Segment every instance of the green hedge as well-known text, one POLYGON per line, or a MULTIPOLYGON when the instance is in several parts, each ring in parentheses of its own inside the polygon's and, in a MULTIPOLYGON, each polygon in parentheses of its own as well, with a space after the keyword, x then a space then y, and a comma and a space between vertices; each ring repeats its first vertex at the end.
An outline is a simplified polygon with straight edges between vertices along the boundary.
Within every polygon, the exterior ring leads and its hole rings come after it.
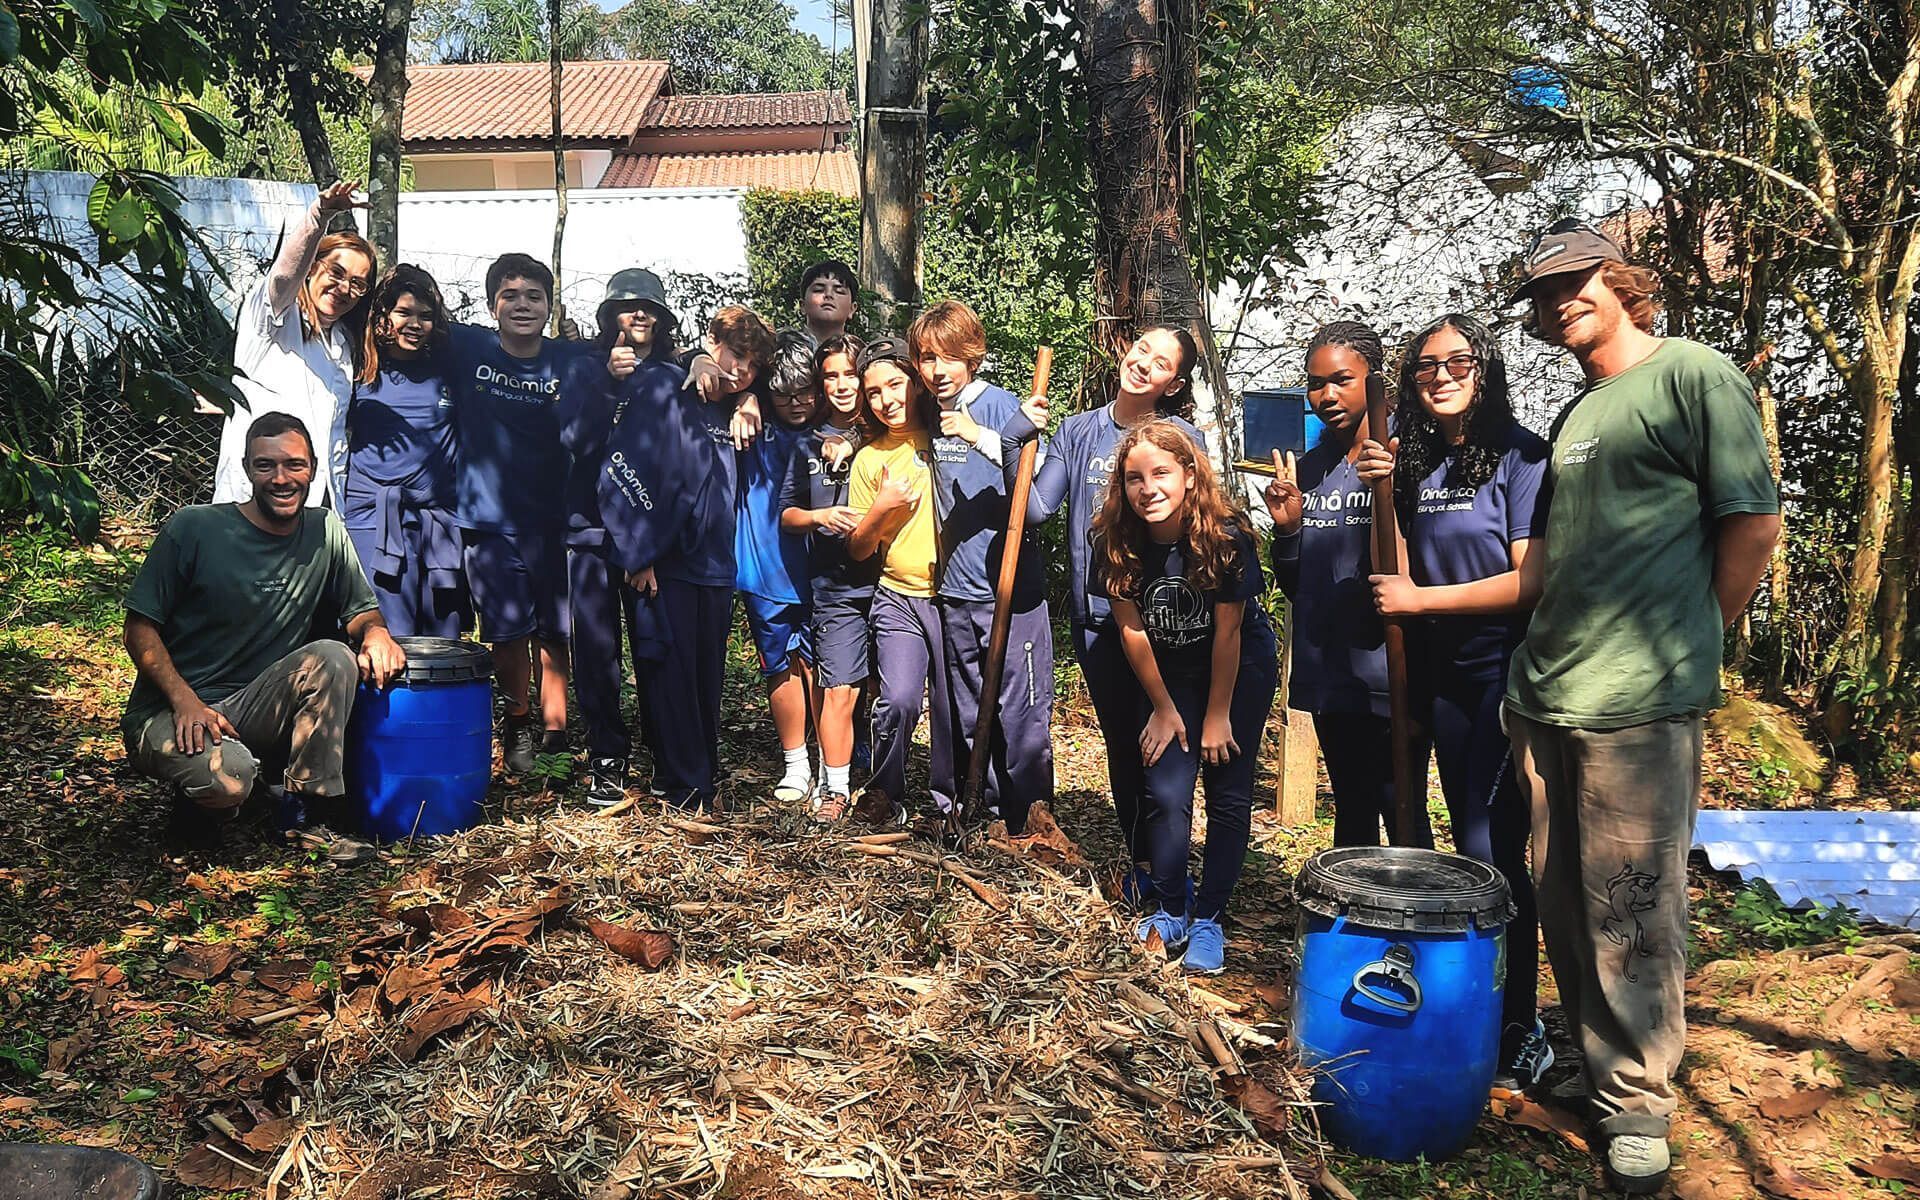
MULTIPOLYGON (((1051 343, 1056 355, 1052 391, 1061 410, 1072 411, 1090 341, 1093 307, 1090 293, 1070 293, 1040 271, 1036 235, 1026 230, 976 231, 957 228, 944 207, 929 206, 925 213, 924 275, 926 300, 961 299, 978 311, 985 325, 997 381, 1017 391, 1026 387, 1035 348, 1051 343)), ((795 320, 800 275, 807 265, 828 257, 858 264, 859 201, 830 193, 753 190, 741 204, 747 242, 748 302, 778 325, 795 320)), ((856 328, 875 329, 875 307, 864 297, 856 328)))

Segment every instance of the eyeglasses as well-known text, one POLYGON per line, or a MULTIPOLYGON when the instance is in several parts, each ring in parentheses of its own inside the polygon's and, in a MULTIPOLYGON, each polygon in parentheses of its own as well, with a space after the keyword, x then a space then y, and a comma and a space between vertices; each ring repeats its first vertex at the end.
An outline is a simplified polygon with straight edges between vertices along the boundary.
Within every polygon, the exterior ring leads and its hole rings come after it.
POLYGON ((1456 381, 1464 379, 1476 369, 1481 361, 1476 355, 1462 354, 1440 360, 1423 358, 1416 361, 1413 378, 1420 383, 1431 383, 1437 379, 1443 366, 1449 377, 1456 381))
POLYGON ((369 287, 367 281, 359 277, 349 276, 332 263, 327 263, 322 268, 324 280, 328 286, 344 288, 351 297, 358 298, 367 294, 369 287))

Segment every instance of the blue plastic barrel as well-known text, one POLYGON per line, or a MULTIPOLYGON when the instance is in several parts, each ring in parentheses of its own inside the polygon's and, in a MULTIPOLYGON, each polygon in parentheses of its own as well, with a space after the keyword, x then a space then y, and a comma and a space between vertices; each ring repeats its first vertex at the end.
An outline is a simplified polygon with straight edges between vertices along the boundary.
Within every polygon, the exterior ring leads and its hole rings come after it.
POLYGON ((489 651, 475 643, 431 637, 397 638, 409 658, 403 675, 383 690, 362 683, 349 724, 347 765, 349 793, 364 805, 362 829, 383 842, 456 832, 478 825, 491 776, 492 666, 489 651))
POLYGON ((1323 852, 1309 861, 1297 882, 1299 964, 1293 1003, 1294 1043, 1302 1065, 1315 1071, 1313 1091, 1322 1130, 1329 1139, 1354 1152, 1386 1160, 1445 1159, 1463 1149, 1486 1105, 1497 1062, 1506 965, 1505 928, 1513 910, 1506 882, 1491 866, 1461 856, 1414 848, 1350 847, 1323 852))

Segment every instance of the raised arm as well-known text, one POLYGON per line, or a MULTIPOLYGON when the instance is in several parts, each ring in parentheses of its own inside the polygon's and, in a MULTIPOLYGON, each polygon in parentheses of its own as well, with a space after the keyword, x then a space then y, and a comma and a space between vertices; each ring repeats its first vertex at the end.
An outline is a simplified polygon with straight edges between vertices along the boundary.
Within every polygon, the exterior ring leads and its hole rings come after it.
POLYGON ((352 193, 357 185, 354 181, 341 180, 324 188, 305 214, 289 223, 284 230, 281 245, 267 276, 267 298, 270 311, 277 316, 284 313, 295 301, 313 265, 318 246, 334 213, 366 205, 354 201, 352 193))

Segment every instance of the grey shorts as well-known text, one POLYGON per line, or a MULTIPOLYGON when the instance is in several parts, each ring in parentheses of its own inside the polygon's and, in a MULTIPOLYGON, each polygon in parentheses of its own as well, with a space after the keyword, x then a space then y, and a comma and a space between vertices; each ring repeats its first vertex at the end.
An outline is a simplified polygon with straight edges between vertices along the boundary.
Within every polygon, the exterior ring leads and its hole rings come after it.
POLYGON ((815 595, 812 627, 818 686, 826 688, 864 685, 870 674, 871 608, 872 598, 870 594, 847 596, 815 595))

